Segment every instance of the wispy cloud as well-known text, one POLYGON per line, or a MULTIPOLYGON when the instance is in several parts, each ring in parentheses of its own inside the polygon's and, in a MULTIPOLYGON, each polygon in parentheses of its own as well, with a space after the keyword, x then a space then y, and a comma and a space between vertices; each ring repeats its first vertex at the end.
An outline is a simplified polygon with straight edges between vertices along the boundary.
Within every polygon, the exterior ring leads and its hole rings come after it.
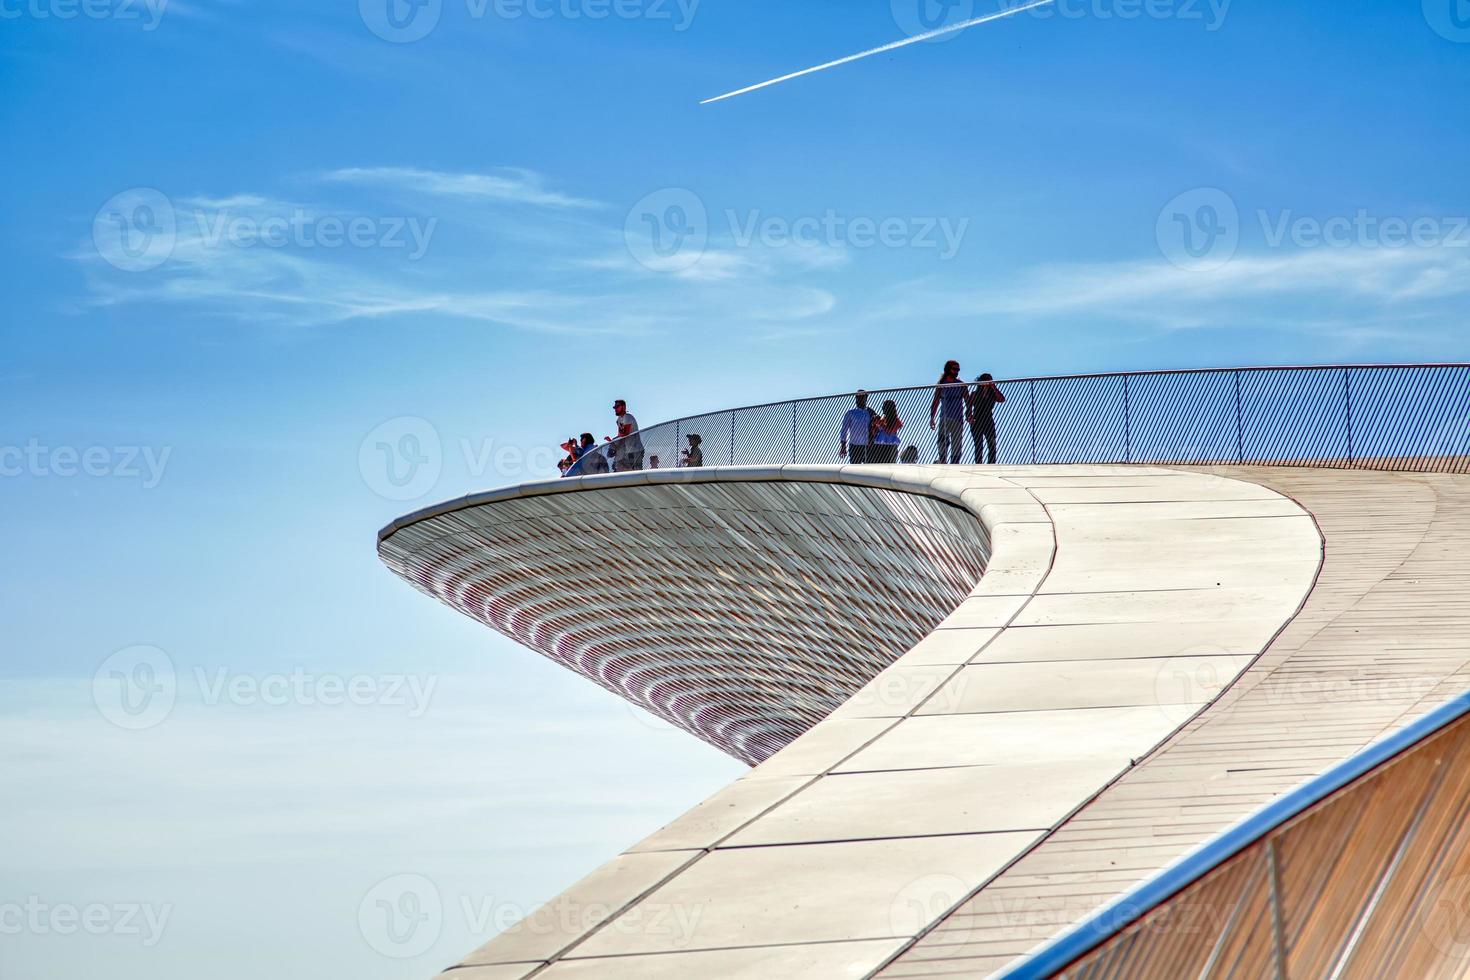
POLYGON ((1240 255, 1213 271, 1188 271, 1159 259, 1043 266, 1007 282, 956 291, 931 282, 910 283, 894 291, 890 301, 874 309, 872 316, 882 320, 927 317, 1010 316, 1044 322, 1056 319, 1128 322, 1162 329, 1187 329, 1259 323, 1285 330, 1310 330, 1313 323, 1331 323, 1334 331, 1345 336, 1356 330, 1377 337, 1436 322, 1452 311, 1463 317, 1470 305, 1470 256, 1465 249, 1444 246, 1429 248, 1323 248, 1240 255))
POLYGON ((182 199, 179 203, 185 207, 210 211, 278 211, 290 205, 284 202, 256 194, 237 194, 224 197, 210 197, 206 195, 198 195, 182 199))
POLYGON ((571 209, 586 209, 602 207, 600 203, 548 189, 542 176, 532 171, 516 168, 503 168, 491 173, 453 173, 410 167, 358 167, 334 170, 321 175, 322 179, 329 181, 383 186, 430 195, 571 209))
MULTIPOLYGON (((475 216, 459 218, 445 243, 433 236, 441 218, 416 215, 389 217, 379 202, 361 198, 349 207, 289 201, 254 192, 200 194, 153 202, 156 210, 172 211, 166 257, 144 269, 130 272, 126 246, 137 231, 103 225, 111 241, 91 241, 74 255, 86 271, 89 294, 83 307, 164 304, 188 308, 204 316, 285 327, 318 327, 393 317, 438 317, 551 334, 639 336, 670 332, 712 322, 710 310, 733 322, 788 323, 818 318, 838 307, 837 295, 812 283, 810 273, 844 265, 848 258, 842 248, 711 246, 694 262, 661 269, 635 260, 616 221, 569 204, 580 199, 547 191, 542 180, 517 170, 521 178, 498 186, 481 175, 440 175, 440 180, 415 183, 444 194, 514 195, 518 201, 554 202, 558 212, 587 215, 571 221, 527 219, 537 233, 527 237, 516 220, 486 222, 475 216), (355 245, 344 233, 358 225, 365 233, 355 245), (485 251, 501 256, 496 265, 486 268, 485 251)), ((337 171, 343 184, 375 184, 386 171, 358 168, 337 171)), ((384 181, 427 170, 387 170, 384 181)), ((448 223, 459 212, 439 206, 448 223)))
POLYGON ((685 281, 710 283, 775 277, 843 268, 851 262, 850 251, 842 246, 791 244, 777 246, 755 245, 738 246, 727 239, 703 249, 694 262, 682 251, 663 258, 654 255, 642 255, 636 260, 627 248, 611 247, 602 254, 573 260, 570 264, 577 267, 619 272, 635 276, 668 276, 685 281))

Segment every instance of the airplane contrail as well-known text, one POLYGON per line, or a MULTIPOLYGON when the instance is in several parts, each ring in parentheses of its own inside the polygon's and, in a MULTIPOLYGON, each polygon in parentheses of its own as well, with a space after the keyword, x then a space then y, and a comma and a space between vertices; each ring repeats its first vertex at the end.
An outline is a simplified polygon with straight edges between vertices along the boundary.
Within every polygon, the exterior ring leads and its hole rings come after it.
POLYGON ((700 106, 728 99, 797 78, 936 37, 1007 17, 1052 3, 1056 0, 1035 0, 1024 5, 971 19, 916 35, 819 65, 798 71, 701 101, 700 106))

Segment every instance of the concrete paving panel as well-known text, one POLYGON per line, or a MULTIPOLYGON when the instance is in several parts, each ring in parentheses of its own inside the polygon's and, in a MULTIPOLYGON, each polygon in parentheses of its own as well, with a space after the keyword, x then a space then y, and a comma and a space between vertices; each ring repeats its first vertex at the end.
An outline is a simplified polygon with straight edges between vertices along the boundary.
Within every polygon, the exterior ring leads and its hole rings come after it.
POLYGON ((930 767, 1024 763, 1048 763, 1086 759, 1098 760, 1101 772, 1110 772, 1140 756, 1178 726, 1155 707, 1121 707, 913 717, 900 722, 889 734, 838 766, 838 773, 930 767))
MULTIPOLYGON (((1264 619, 1271 610, 1294 609, 1301 596, 1301 589, 1264 590, 1253 588, 1196 588, 1170 591, 1125 591, 1036 596, 1016 618, 1014 626, 1034 626, 1097 623, 1153 623, 1242 622, 1258 616, 1264 619)), ((1282 621, 1279 615, 1272 618, 1278 626, 1282 621)))
POLYGON ((967 663, 980 652, 983 647, 1002 632, 997 628, 960 628, 936 631, 923 639, 900 660, 906 665, 961 665, 967 663))
POLYGON ((812 775, 819 774, 834 766, 845 756, 856 751, 865 743, 879 735, 893 723, 889 720, 873 719, 834 719, 830 722, 819 724, 752 770, 746 779, 773 776, 812 775))
POLYGON ((815 784, 763 816, 727 842, 726 847, 963 833, 1045 830, 1067 815, 1086 794, 1097 787, 1097 766, 1089 760, 1026 766, 1001 765, 835 775, 815 784))
POLYGON ((979 664, 966 667, 939 689, 918 711, 920 715, 1156 705, 1179 724, 1194 712, 1180 712, 1179 705, 1200 706, 1215 698, 1253 659, 1252 655, 1230 656, 1207 655, 1185 658, 1136 659, 1038 663, 979 664))
POLYGON ((955 611, 939 625, 938 629, 977 628, 994 628, 1006 626, 1029 600, 1029 596, 982 596, 964 600, 955 611))
POLYGON ((812 978, 816 980, 857 980, 866 976, 899 948, 903 940, 887 939, 866 941, 678 952, 650 955, 586 959, 570 958, 560 961, 538 976, 554 980, 691 980, 695 978, 719 978, 723 980, 773 980, 777 978, 812 978))
POLYGON ((549 959, 583 935, 588 929, 606 921, 669 875, 698 856, 699 851, 624 854, 605 864, 544 905, 488 942, 465 959, 464 965, 472 966, 549 959))
POLYGON ((583 956, 642 953, 688 949, 892 938, 915 934, 920 928, 910 903, 931 901, 936 883, 954 892, 955 902, 1001 868, 1015 853, 1036 838, 1034 834, 1010 833, 788 846, 718 849, 639 903, 653 910, 665 910, 688 930, 657 921, 658 917, 632 910, 630 917, 650 924, 647 929, 604 930, 591 936, 577 952, 583 956))
POLYGON ((439 975, 438 980, 523 980, 544 964, 538 962, 512 964, 500 964, 485 966, 462 967, 439 975))
POLYGON ((1047 508, 1054 521, 1067 522, 1130 520, 1134 521, 1189 520, 1229 518, 1295 517, 1301 514, 1300 508, 1290 500, 1275 496, 1265 499, 1227 500, 1222 501, 1210 500, 1177 502, 1096 504, 1088 503, 1054 504, 1047 508))
POLYGON ((1039 502, 1047 505, 1137 503, 1210 501, 1281 500, 1280 495, 1258 485, 1229 481, 1209 481, 1189 477, 1144 485, 1120 486, 1053 486, 1033 487, 1029 490, 1039 502))
POLYGON ((897 664, 885 670, 830 714, 829 719, 864 718, 900 718, 912 713, 944 687, 949 680, 960 668, 954 665, 930 665, 910 663, 906 656, 897 664))
POLYGON ((1199 656, 1250 656, 1260 651, 1278 627, 1268 622, 1225 623, 1217 622, 1187 623, 1164 622, 1061 625, 1014 628, 1002 632, 973 659, 978 663, 1006 663, 1091 660, 1115 660, 1141 657, 1156 658, 1199 656))
POLYGON ((708 848, 806 783, 810 777, 794 776, 738 780, 629 849, 628 853, 704 848, 708 848))

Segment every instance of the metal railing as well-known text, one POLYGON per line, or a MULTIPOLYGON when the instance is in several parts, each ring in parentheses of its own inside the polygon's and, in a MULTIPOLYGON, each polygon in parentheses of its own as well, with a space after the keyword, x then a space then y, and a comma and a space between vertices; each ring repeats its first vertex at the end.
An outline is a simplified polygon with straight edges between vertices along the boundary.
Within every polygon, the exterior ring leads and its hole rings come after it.
MULTIPOLYGON (((995 382, 1007 400, 994 410, 999 464, 1085 463, 1266 464, 1470 473, 1470 364, 1429 364, 1235 368, 1023 378, 995 382)), ((704 466, 847 462, 839 453, 842 416, 854 406, 855 392, 719 411, 649 426, 637 435, 643 455, 630 453, 633 437, 602 446, 611 462, 626 468, 680 467, 696 435, 704 466)), ((937 432, 930 429, 930 408, 937 389, 932 385, 868 390, 868 407, 881 415, 890 400, 902 424, 898 457, 913 446, 918 462, 931 463, 938 457, 937 432)), ((976 433, 967 421, 960 425, 958 462, 978 462, 976 433)), ((585 455, 567 474, 584 475, 592 471, 585 455)))
POLYGON ((1470 709, 1470 695, 1466 693, 1262 809, 1003 972, 1000 980, 1102 980, 1173 980, 1180 977, 1461 977, 1470 971, 1470 709))

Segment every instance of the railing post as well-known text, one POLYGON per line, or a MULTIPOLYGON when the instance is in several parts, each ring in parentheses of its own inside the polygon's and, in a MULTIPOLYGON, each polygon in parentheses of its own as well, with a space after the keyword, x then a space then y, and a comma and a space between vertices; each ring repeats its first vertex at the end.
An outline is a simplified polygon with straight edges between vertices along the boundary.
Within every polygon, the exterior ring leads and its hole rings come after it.
POLYGON ((1240 370, 1235 370, 1234 375, 1235 397, 1237 425, 1238 462, 1244 463, 1243 440, 1242 402, 1241 391, 1240 370))
POLYGON ((732 410, 730 421, 730 465, 735 465, 735 433, 736 413, 732 410))
POLYGON ((1346 409, 1347 443, 1348 462, 1350 466, 1354 464, 1354 449, 1352 409, 1351 368, 1344 368, 1345 403, 1346 409))
POLYGON ((1125 462, 1131 463, 1131 417, 1129 377, 1126 373, 1123 377, 1125 420, 1125 462))
POLYGON ((1037 463, 1037 439, 1035 413, 1035 382, 1033 379, 1029 384, 1030 418, 1031 440, 1031 456, 1033 465, 1037 463))
POLYGON ((792 464, 797 463, 797 402, 792 402, 792 464))
POLYGON ((1287 948, 1284 923, 1285 919, 1281 889, 1276 840, 1268 838, 1265 845, 1265 853, 1267 868, 1269 891, 1269 909, 1271 920, 1274 974, 1275 980, 1287 980, 1287 948))

